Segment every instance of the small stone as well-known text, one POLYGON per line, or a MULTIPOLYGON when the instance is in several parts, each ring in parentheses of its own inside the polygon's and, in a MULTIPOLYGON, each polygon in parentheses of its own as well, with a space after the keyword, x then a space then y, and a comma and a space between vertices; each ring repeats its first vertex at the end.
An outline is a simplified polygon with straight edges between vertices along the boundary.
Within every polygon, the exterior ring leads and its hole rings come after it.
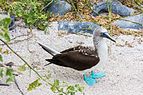
POLYGON ((60 0, 56 2, 51 3, 53 4, 48 8, 46 10, 51 12, 55 15, 63 15, 68 12, 71 11, 72 7, 70 4, 65 1, 60 1, 60 0))
POLYGON ((6 63, 5 65, 11 67, 15 64, 12 62, 8 62, 10 63, 6 63))

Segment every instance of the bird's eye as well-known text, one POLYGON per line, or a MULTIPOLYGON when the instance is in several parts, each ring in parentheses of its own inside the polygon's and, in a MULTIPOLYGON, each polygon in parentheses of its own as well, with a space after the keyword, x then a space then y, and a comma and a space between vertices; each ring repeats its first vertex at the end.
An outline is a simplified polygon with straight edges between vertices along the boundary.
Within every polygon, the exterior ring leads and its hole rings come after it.
POLYGON ((102 32, 101 34, 100 32, 100 37, 106 38, 112 40, 110 41, 117 42, 113 39, 112 39, 108 33, 109 32, 102 32))
POLYGON ((103 32, 101 33, 100 34, 101 37, 106 37, 108 33, 107 32, 103 32))

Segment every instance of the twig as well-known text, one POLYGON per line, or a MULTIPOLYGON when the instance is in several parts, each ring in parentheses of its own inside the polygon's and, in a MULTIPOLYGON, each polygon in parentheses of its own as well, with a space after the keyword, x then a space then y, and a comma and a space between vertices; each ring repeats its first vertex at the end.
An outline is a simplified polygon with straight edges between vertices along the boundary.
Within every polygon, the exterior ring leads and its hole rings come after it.
POLYGON ((52 1, 50 2, 43 8, 40 10, 42 11, 51 4, 52 4, 54 0, 50 0, 52 1))
POLYGON ((0 83, 0 86, 9 86, 9 84, 0 83))
POLYGON ((14 82, 21 94, 22 95, 24 95, 23 91, 21 90, 17 82, 15 76, 14 78, 14 82))

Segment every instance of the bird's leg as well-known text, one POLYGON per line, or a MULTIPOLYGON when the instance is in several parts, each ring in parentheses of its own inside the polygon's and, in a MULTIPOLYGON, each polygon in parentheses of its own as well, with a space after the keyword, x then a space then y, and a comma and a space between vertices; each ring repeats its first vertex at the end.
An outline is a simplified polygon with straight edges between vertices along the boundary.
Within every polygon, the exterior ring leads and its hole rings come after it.
POLYGON ((90 77, 94 78, 95 79, 105 77, 105 73, 103 72, 97 72, 91 71, 90 77))
POLYGON ((95 71, 91 71, 90 74, 93 72, 96 73, 101 72, 98 70, 93 70, 95 71))

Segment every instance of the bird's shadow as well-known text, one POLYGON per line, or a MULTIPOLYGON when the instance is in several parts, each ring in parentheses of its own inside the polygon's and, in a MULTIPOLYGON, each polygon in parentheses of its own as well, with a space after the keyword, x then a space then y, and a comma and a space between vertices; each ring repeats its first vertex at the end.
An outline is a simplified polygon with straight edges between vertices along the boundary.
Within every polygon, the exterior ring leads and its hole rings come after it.
POLYGON ((47 65, 49 66, 45 66, 45 69, 49 69, 50 73, 51 73, 51 77, 55 79, 60 79, 60 81, 63 81, 75 83, 83 83, 83 76, 82 71, 78 71, 70 68, 59 66, 52 64, 47 65))

